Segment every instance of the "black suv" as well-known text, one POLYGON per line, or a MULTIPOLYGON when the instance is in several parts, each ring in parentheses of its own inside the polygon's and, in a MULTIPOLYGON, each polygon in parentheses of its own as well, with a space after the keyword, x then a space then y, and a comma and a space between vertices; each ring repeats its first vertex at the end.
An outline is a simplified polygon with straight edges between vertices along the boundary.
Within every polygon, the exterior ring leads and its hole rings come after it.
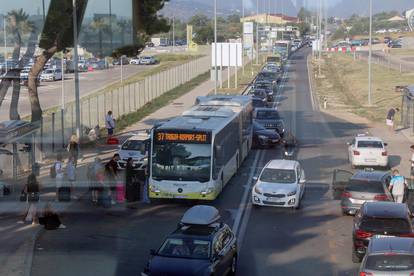
POLYGON ((412 216, 406 204, 391 202, 365 202, 355 216, 354 220, 353 235, 352 262, 360 262, 364 256, 371 238, 374 237, 388 236, 409 237, 414 237, 411 221, 412 216))
POLYGON ((285 126, 283 120, 280 116, 277 110, 273 108, 256 108, 253 112, 253 120, 267 129, 274 130, 279 134, 279 136, 283 138, 285 131, 285 126))
POLYGON ((211 206, 202 205, 198 205, 189 209, 184 215, 177 229, 169 235, 161 246, 157 251, 151 249, 151 256, 142 275, 181 275, 179 276, 194 275, 206 276, 215 275, 233 275, 236 273, 237 261, 237 242, 236 237, 228 225, 219 222, 220 216, 217 209, 211 206))

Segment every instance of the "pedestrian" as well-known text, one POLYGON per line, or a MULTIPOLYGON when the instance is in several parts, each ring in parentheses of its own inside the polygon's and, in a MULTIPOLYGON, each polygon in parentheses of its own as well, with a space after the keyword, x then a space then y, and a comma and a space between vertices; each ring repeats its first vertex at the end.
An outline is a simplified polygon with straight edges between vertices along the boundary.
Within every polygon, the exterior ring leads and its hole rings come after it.
POLYGON ((27 200, 29 204, 27 209, 24 214, 23 220, 19 221, 19 223, 24 223, 24 221, 32 222, 32 226, 38 224, 37 213, 37 203, 39 202, 40 192, 40 185, 36 178, 35 174, 31 173, 28 177, 27 182, 24 189, 27 195, 27 200))
POLYGON ((394 121, 396 112, 399 112, 399 108, 390 108, 388 111, 386 119, 386 124, 392 133, 393 131, 394 133, 394 121))
POLYGON ((64 171, 62 159, 62 155, 58 153, 56 162, 54 164, 55 171, 56 187, 56 194, 57 196, 56 201, 58 197, 58 192, 59 188, 63 187, 64 181, 64 171))
POLYGON ((108 111, 106 116, 105 117, 105 126, 107 130, 108 134, 108 138, 111 138, 113 134, 115 127, 115 119, 113 117, 112 111, 108 111))
POLYGON ((71 136, 70 141, 67 148, 69 158, 72 157, 75 166, 76 168, 77 164, 79 153, 79 140, 77 136, 75 134, 71 136))
POLYGON ((138 190, 136 178, 136 175, 133 164, 133 160, 130 156, 127 161, 125 172, 125 179, 126 193, 125 197, 126 197, 128 203, 134 202, 137 201, 138 194, 138 190))
POLYGON ((403 201, 404 195, 407 184, 403 176, 399 175, 399 171, 395 168, 392 173, 393 175, 390 182, 389 189, 391 192, 393 196, 395 202, 400 203, 404 202, 403 201))
POLYGON ((74 159, 71 155, 68 160, 67 162, 66 171, 67 178, 69 185, 71 196, 72 194, 72 199, 76 199, 75 200, 78 198, 74 195, 74 188, 76 180, 76 168, 74 163, 74 159))
POLYGON ((412 153, 410 161, 410 175, 412 180, 414 180, 414 146, 413 144, 410 148, 412 153))
POLYGON ((53 209, 50 203, 47 203, 44 208, 42 217, 39 217, 39 224, 44 225, 45 229, 48 230, 54 230, 60 228, 60 229, 64 229, 67 227, 66 226, 62 224, 59 217, 57 213, 53 211, 53 209))
MULTIPOLYGON (((118 162, 120 158, 120 154, 114 154, 114 155, 111 159, 105 166, 106 182, 109 187, 109 193, 112 197, 114 193, 115 194, 116 187, 116 183, 118 179, 119 168, 118 167, 118 162)), ((113 197, 110 203, 115 204, 114 198, 113 197)))
POLYGON ((104 168, 102 164, 101 159, 97 157, 91 165, 88 171, 89 176, 91 183, 90 187, 91 191, 92 201, 94 205, 98 204, 99 196, 102 191, 103 187, 104 177, 104 168))

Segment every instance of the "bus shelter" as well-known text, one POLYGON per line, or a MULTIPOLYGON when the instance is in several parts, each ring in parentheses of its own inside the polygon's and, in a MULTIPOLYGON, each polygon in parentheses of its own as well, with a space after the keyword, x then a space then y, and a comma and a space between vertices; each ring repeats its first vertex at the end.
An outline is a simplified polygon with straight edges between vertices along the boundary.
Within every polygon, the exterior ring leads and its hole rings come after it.
POLYGON ((412 133, 414 133, 414 85, 409 85, 411 86, 397 87, 402 93, 401 115, 401 125, 405 128, 410 128, 412 133))
MULTIPOLYGON (((10 121, 6 121, 0 122, 0 145, 3 149, 10 148, 11 155, 12 161, 12 176, 14 180, 17 180, 18 174, 18 169, 21 160, 19 162, 19 152, 27 153, 27 157, 28 167, 33 170, 35 167, 35 148, 34 144, 36 132, 40 128, 39 124, 34 123, 26 121, 18 120, 12 120, 10 121)), ((4 159, 4 156, 0 157, 4 159)), ((0 168, 2 170, 5 168, 0 168)))

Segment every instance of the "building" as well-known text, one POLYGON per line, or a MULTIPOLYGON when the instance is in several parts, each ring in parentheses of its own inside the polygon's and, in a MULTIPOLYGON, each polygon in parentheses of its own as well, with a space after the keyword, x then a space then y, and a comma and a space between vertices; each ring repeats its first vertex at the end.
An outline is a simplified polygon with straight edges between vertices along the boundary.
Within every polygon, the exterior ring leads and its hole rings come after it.
POLYGON ((397 15, 395 16, 394 16, 388 19, 387 21, 392 22, 396 22, 405 21, 406 19, 404 17, 397 15))
POLYGON ((262 24, 287 24, 298 23, 298 18, 285 15, 279 13, 275 14, 271 14, 261 13, 263 14, 258 14, 241 18, 241 22, 254 22, 262 24))
POLYGON ((404 13, 406 18, 408 22, 408 25, 411 31, 414 31, 414 9, 410 9, 412 10, 409 10, 404 13))

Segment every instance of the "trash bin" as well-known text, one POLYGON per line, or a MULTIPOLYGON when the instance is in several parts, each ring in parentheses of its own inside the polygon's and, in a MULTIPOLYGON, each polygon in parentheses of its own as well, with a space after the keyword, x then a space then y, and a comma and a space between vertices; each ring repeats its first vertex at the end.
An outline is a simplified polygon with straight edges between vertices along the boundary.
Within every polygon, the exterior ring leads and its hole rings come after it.
POLYGON ((35 176, 39 176, 40 174, 40 164, 36 162, 32 165, 32 172, 35 176))

